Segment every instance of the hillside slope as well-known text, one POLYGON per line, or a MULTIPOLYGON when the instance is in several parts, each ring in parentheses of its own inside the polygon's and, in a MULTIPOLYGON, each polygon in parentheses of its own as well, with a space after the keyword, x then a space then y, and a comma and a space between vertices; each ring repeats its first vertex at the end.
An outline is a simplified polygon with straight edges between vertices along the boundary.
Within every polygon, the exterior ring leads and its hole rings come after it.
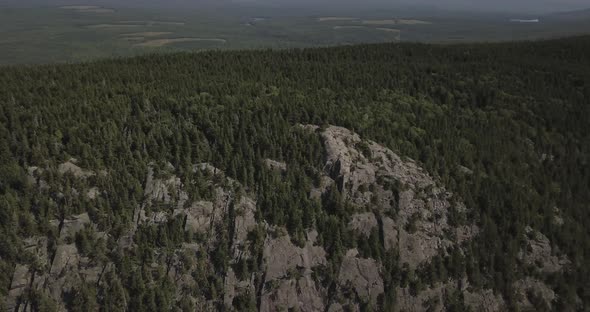
POLYGON ((590 136, 586 128, 590 115, 590 37, 579 37, 551 41, 445 46, 413 44, 365 45, 335 48, 282 51, 209 52, 100 61, 87 64, 0 68, 0 304, 10 310, 192 311, 196 310, 277 311, 343 311, 582 310, 590 304, 588 288, 590 237, 586 224, 590 221, 590 136))

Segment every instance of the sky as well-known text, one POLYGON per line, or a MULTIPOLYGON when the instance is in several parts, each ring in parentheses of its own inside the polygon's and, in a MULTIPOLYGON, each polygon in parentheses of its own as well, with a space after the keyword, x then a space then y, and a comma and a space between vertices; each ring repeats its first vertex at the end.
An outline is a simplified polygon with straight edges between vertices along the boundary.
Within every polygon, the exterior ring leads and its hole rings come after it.
POLYGON ((147 6, 178 7, 190 7, 197 8, 207 3, 221 4, 258 5, 289 8, 315 8, 328 9, 332 8, 345 9, 362 9, 411 7, 433 9, 469 11, 512 12, 543 13, 584 9, 590 9, 590 0, 17 0, 0 0, 0 4, 16 3, 23 5, 34 3, 45 5, 61 5, 65 4, 88 5, 109 5, 117 7, 126 6, 136 7, 147 6))

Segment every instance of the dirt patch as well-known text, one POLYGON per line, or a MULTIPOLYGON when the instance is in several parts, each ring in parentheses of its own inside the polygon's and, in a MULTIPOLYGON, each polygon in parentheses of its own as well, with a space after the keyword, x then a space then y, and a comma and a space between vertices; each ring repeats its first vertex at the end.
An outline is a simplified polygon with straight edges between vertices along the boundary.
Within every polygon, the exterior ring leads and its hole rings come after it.
POLYGON ((207 42, 211 42, 224 44, 226 41, 225 39, 215 38, 174 38, 172 39, 156 39, 147 41, 136 45, 136 46, 147 47, 161 47, 170 44, 185 42, 200 42, 198 41, 207 42))
POLYGON ((352 17, 321 17, 317 19, 317 21, 322 22, 341 21, 351 21, 358 20, 358 18, 352 17))

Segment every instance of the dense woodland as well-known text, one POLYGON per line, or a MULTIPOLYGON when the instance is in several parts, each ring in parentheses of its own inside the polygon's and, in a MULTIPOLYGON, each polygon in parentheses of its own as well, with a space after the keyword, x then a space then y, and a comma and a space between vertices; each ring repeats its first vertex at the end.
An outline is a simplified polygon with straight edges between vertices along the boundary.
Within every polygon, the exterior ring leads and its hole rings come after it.
MULTIPOLYGON (((105 311, 191 309, 189 302, 171 303, 173 284, 165 275, 145 274, 154 247, 172 247, 200 238, 185 232, 173 219, 164 226, 141 228, 136 238, 137 252, 123 254, 113 251, 114 239, 123 234, 144 194, 143 188, 150 162, 163 169, 169 161, 185 181, 204 181, 191 184, 190 198, 206 198, 212 196, 205 177, 190 170, 192 164, 210 162, 244 185, 243 191, 254 195, 261 209, 257 218, 285 227, 296 241, 308 227, 317 227, 332 263, 337 263, 345 247, 358 245, 361 252, 382 260, 387 271, 386 290, 411 282, 416 289, 448 277, 467 277, 473 286, 493 288, 511 303, 511 283, 528 272, 517 258, 527 224, 542 232, 573 262, 566 272, 543 278, 558 294, 557 311, 575 310, 577 297, 585 307, 590 306, 590 98, 590 36, 549 41, 458 45, 392 44, 364 45, 302 50, 205 52, 97 61, 85 64, 0 67, 0 305, 9 288, 15 264, 30 261, 22 250, 22 239, 36 234, 55 238, 48 221, 86 211, 101 230, 109 232, 110 240, 88 241, 83 232, 76 235, 78 249, 96 259, 109 259, 116 264, 118 274, 105 286, 88 285, 70 296, 70 307, 105 311), (415 160, 464 201, 473 213, 455 217, 456 224, 470 219, 483 229, 462 253, 438 260, 409 279, 392 254, 383 252, 375 235, 363 242, 350 241, 344 228, 349 216, 349 208, 334 189, 320 201, 310 200, 308 191, 317 181, 324 157, 320 139, 293 128, 298 124, 341 125, 415 160), (107 194, 91 202, 71 192, 81 182, 68 175, 61 177, 47 170, 44 179, 51 185, 64 185, 62 194, 39 190, 27 182, 27 167, 53 168, 74 156, 82 167, 110 173, 90 178, 107 194), (288 174, 281 178, 261 164, 266 157, 288 163, 288 174), (556 206, 565 222, 557 227, 552 220, 556 206), (474 174, 464 174, 463 167, 469 168, 474 174)), ((222 244, 211 254, 216 264, 195 276, 203 287, 199 291, 211 298, 221 297, 223 272, 227 267, 227 247, 222 244)), ((37 309, 48 311, 54 306, 41 294, 32 294, 37 309)), ((396 303, 390 292, 380 309, 387 310, 396 303)), ((243 263, 240 272, 257 270, 259 263, 243 263)), ((237 302, 242 310, 257 308, 254 301, 237 302)), ((258 250, 262 243, 254 231, 251 239, 258 250)), ((324 273, 326 284, 330 284, 330 265, 324 273)), ((462 309, 459 297, 454 310, 462 309)))

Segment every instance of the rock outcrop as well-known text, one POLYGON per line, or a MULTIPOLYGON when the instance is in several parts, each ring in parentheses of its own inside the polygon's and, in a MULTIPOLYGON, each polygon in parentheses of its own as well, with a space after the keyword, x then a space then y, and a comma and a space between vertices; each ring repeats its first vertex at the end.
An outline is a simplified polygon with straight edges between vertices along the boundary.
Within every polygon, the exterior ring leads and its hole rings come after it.
MULTIPOLYGON (((359 136, 347 129, 339 127, 329 127, 321 133, 327 151, 326 174, 337 183, 338 187, 347 199, 360 207, 369 207, 385 216, 380 220, 385 239, 385 247, 399 250, 401 262, 409 264, 413 268, 462 241, 470 239, 477 233, 477 228, 472 225, 452 229, 449 223, 449 213, 452 208, 459 212, 465 212, 466 208, 464 204, 452 200, 453 195, 440 186, 412 160, 403 160, 392 151, 374 142, 361 140, 359 136), (449 238, 447 233, 453 229, 459 234, 449 238)), ((364 235, 376 223, 366 214, 352 216, 351 228, 358 229, 363 226, 364 235)))
MULTIPOLYGON (((326 264, 326 253, 322 247, 314 246, 314 241, 308 240, 303 248, 295 246, 288 235, 275 238, 267 238, 263 254, 264 286, 262 290, 260 311, 275 311, 283 309, 290 309, 296 307, 301 311, 320 311, 324 309, 324 300, 321 295, 324 290, 320 289, 314 280, 312 274, 315 268, 326 264)), ((312 238, 316 235, 311 233, 308 237, 312 238)))
POLYGON ((58 166, 58 172, 63 175, 64 174, 71 174, 78 178, 87 178, 91 176, 95 175, 95 173, 89 170, 85 170, 78 166, 77 164, 77 160, 72 158, 66 162, 63 163, 58 166))
POLYGON ((564 269, 562 268, 570 263, 568 259, 564 257, 558 257, 555 253, 548 238, 540 232, 533 230, 530 226, 525 229, 527 237, 526 244, 519 254, 519 257, 525 264, 536 267, 540 271, 544 273, 554 273, 564 269))
MULTIPOLYGON (((16 264, 6 303, 9 310, 28 311, 32 307, 27 295, 29 290, 41 291, 65 310, 64 296, 87 282, 99 288, 106 273, 117 275, 115 264, 106 257, 96 260, 80 247, 77 236, 89 236, 92 241, 101 241, 111 254, 137 254, 143 232, 156 233, 172 225, 179 229, 181 238, 173 247, 153 247, 148 261, 141 269, 144 273, 164 276, 174 283, 173 301, 187 300, 198 311, 224 310, 237 311, 246 304, 261 311, 361 311, 364 307, 381 308, 386 295, 395 294, 395 311, 447 311, 446 300, 460 290, 464 305, 476 311, 504 311, 507 305, 501 295, 491 290, 471 287, 466 279, 439 281, 416 290, 407 285, 388 288, 383 252, 398 256, 399 270, 413 275, 434 259, 445 259, 451 249, 463 253, 467 242, 477 236, 480 228, 468 222, 455 226, 454 216, 467 214, 470 209, 412 160, 403 159, 392 151, 374 142, 364 140, 346 128, 332 127, 298 126, 321 137, 326 151, 325 163, 309 192, 309 197, 318 204, 337 187, 350 212, 342 225, 350 242, 333 257, 328 252, 325 229, 311 227, 289 235, 286 228, 266 223, 254 192, 225 175, 223 171, 206 162, 192 166, 194 176, 205 177, 206 196, 193 196, 184 175, 168 163, 160 171, 151 163, 146 175, 143 200, 135 207, 132 223, 115 237, 112 232, 100 232, 90 213, 69 215, 49 222, 55 238, 33 237, 25 239, 25 250, 33 260, 16 264), (200 283, 207 283, 223 293, 214 300, 213 295, 200 292, 200 283), (366 246, 368 241, 378 246, 380 257, 372 257, 366 246)), ((554 248, 543 234, 527 228, 528 239, 519 256, 523 265, 535 267, 540 275, 558 272, 567 268, 569 261, 554 248)), ((517 293, 519 308, 535 308, 542 304, 551 307, 557 295, 539 278, 525 278, 512 285, 517 293)), ((74 159, 52 169, 63 175, 71 175, 85 183, 79 194, 88 201, 98 201, 108 197, 107 192, 92 184, 94 172, 80 168, 74 159)), ((29 167, 28 182, 43 190, 50 189, 42 178, 46 168, 29 167)), ((288 174, 290 169, 285 163, 265 158, 264 165, 277 172, 288 174)), ((56 193, 63 191, 54 185, 56 193)))
POLYGON ((345 288, 347 287, 351 287, 359 298, 364 301, 376 304, 378 296, 382 294, 384 290, 384 287, 379 263, 372 259, 358 258, 358 250, 352 249, 347 252, 342 262, 338 279, 340 286, 345 288))

